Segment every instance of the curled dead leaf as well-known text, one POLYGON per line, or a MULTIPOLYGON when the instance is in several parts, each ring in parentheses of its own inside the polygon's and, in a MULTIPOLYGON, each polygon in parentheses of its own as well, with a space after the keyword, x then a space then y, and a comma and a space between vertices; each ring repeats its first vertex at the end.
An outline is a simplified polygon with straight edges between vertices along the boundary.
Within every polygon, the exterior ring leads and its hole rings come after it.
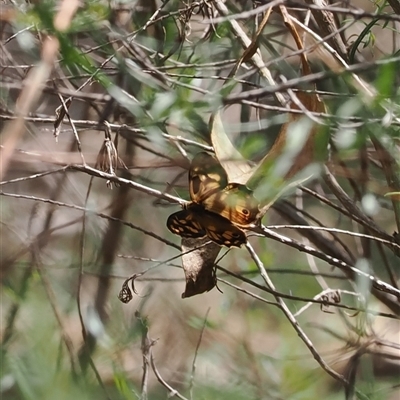
POLYGON ((209 291, 216 285, 216 280, 214 263, 220 251, 221 247, 215 243, 210 241, 208 237, 202 238, 182 238, 182 265, 184 270, 186 281, 186 286, 181 298, 186 298, 209 291))

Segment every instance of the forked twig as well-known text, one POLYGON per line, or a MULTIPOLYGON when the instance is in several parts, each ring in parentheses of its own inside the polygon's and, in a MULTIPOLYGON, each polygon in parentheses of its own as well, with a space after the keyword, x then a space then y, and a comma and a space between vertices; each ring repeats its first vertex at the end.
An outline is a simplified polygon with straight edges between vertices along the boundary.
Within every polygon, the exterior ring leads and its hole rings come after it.
MULTIPOLYGON (((335 371, 325 362, 316 349, 311 341, 303 330, 300 326, 296 319, 280 296, 274 296, 280 308, 298 335, 310 351, 314 358, 323 369, 331 376, 335 379, 343 383, 346 388, 348 383, 346 379, 340 374, 335 371)), ((255 251, 251 245, 247 241, 246 248, 259 270, 260 274, 264 281, 267 287, 272 290, 275 290, 275 287, 273 283, 270 279, 266 271, 262 262, 255 251)))

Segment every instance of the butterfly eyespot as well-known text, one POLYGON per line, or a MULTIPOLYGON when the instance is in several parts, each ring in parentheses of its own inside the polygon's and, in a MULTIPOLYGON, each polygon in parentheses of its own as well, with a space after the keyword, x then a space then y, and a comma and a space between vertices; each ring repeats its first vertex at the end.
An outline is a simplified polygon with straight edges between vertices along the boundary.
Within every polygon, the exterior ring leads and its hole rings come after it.
POLYGON ((242 209, 242 213, 247 216, 250 214, 249 210, 245 209, 242 209))

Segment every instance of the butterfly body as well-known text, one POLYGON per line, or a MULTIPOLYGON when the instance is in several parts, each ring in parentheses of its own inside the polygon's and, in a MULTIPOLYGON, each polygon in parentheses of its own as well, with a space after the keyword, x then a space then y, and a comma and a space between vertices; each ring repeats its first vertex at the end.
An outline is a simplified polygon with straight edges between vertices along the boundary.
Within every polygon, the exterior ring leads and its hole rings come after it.
POLYGON ((198 153, 193 160, 189 172, 189 191, 192 202, 188 203, 183 210, 172 214, 167 221, 167 227, 174 233, 183 237, 196 238, 207 236, 217 244, 229 247, 233 246, 239 247, 248 241, 243 230, 256 223, 259 211, 258 202, 253 196, 252 191, 244 185, 233 183, 228 183, 228 178, 226 172, 217 160, 207 153, 198 153))

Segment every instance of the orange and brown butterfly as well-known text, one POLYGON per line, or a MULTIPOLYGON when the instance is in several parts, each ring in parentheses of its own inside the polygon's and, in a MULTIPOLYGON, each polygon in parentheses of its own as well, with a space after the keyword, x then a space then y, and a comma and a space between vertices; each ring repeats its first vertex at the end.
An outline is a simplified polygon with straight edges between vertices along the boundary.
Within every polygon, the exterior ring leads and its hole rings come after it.
POLYGON ((189 189, 191 200, 183 210, 170 215, 167 221, 167 226, 170 231, 182 237, 193 238, 198 238, 206 236, 219 245, 229 247, 234 246, 239 247, 248 240, 243 229, 249 228, 258 222, 259 202, 255 199, 251 190, 244 185, 236 183, 228 183, 227 173, 217 159, 207 153, 201 152, 196 155, 192 161, 189 172, 189 189))

